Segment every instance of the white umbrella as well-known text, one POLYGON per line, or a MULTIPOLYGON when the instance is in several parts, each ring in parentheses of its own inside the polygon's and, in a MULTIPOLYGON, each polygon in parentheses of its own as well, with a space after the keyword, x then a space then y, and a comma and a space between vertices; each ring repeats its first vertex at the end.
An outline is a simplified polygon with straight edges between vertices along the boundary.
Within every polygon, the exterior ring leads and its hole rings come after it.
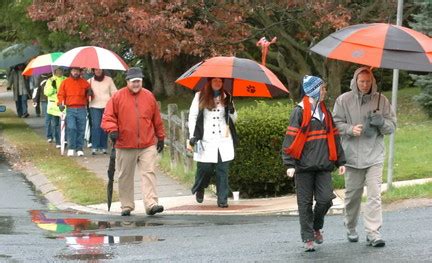
POLYGON ((112 51, 100 47, 92 46, 85 46, 81 47, 78 47, 68 51, 58 58, 53 64, 53 65, 69 67, 90 68, 100 69, 121 70, 126 71, 128 67, 121 57, 112 51))

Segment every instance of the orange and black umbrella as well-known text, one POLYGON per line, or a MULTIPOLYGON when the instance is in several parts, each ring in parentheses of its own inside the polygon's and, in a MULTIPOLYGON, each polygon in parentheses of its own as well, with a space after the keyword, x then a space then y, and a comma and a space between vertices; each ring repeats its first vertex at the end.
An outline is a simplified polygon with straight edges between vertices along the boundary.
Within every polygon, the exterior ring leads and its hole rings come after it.
POLYGON ((358 63, 378 68, 399 69, 406 70, 432 72, 432 38, 411 29, 405 27, 382 23, 375 23, 373 24, 360 24, 347 27, 331 34, 310 49, 313 51, 328 58, 358 63))
POLYGON ((252 60, 242 58, 230 57, 224 57, 220 56, 211 58, 198 63, 192 67, 176 80, 177 83, 195 91, 201 90, 209 79, 207 78, 224 78, 224 90, 234 96, 255 97, 273 97, 287 93, 287 89, 276 76, 267 68, 252 60))

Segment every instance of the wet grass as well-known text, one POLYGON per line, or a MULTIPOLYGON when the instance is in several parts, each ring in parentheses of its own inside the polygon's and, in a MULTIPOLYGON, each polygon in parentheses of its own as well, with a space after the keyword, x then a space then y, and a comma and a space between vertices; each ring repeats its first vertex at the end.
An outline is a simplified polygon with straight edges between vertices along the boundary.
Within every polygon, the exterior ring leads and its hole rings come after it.
POLYGON ((382 198, 384 203, 390 203, 396 201, 405 199, 420 198, 432 198, 432 182, 428 182, 428 183, 418 185, 410 186, 405 186, 397 188, 393 188, 392 190, 385 193, 384 193, 382 198))
MULTIPOLYGON (((103 180, 99 178, 93 173, 79 165, 74 159, 59 155, 59 150, 54 148, 53 145, 47 144, 45 140, 34 131, 21 119, 17 117, 13 112, 9 110, 1 114, 0 121, 4 138, 11 144, 16 146, 20 158, 19 162, 30 162, 36 167, 64 194, 65 198, 74 203, 85 205, 106 202, 106 186, 103 180)), ((11 160, 13 162, 19 160, 11 160)))

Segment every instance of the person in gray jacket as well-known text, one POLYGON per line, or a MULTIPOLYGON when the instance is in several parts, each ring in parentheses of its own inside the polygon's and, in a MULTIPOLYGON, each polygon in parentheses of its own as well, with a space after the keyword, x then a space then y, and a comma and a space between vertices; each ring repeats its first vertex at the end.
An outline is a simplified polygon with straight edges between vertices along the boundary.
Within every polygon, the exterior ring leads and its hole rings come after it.
POLYGON ((386 97, 378 93, 375 79, 370 69, 366 67, 361 67, 355 71, 351 84, 351 90, 339 96, 335 102, 333 114, 335 123, 341 135, 342 143, 346 159, 345 192, 345 225, 347 232, 347 237, 350 242, 357 242, 359 238, 356 228, 360 211, 363 188, 367 186, 367 202, 364 208, 364 224, 367 235, 366 240, 368 244, 374 247, 382 247, 386 245, 381 235, 380 230, 382 223, 381 190, 383 165, 385 153, 384 136, 393 133, 396 127, 396 117, 395 113, 386 97))

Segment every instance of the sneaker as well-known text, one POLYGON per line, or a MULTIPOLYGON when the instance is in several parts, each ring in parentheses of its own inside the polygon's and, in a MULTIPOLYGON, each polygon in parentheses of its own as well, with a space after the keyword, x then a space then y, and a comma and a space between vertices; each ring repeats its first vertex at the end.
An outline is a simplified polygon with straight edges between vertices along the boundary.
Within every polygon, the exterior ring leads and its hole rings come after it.
POLYGON ((61 147, 61 145, 56 145, 55 147, 58 149, 62 148, 61 147))
POLYGON ((314 230, 314 239, 315 243, 320 244, 324 243, 323 242, 323 236, 320 230, 318 229, 319 230, 314 230))
POLYGON ((51 143, 53 140, 50 138, 48 138, 47 141, 49 143, 51 143))
POLYGON ((315 251, 314 242, 315 241, 309 240, 305 242, 304 246, 305 252, 313 252, 315 251))
POLYGON ((107 150, 105 149, 101 149, 101 151, 103 154, 107 154, 107 150))
POLYGON ((130 216, 131 214, 131 209, 124 209, 123 211, 122 209, 121 216, 130 216))
POLYGON ((92 149, 92 155, 96 155, 97 151, 97 149, 92 149))
POLYGON ((368 237, 367 235, 366 240, 368 246, 377 247, 384 247, 385 245, 385 241, 380 237, 379 236, 374 238, 373 240, 373 238, 369 238, 369 235, 368 237))
POLYGON ((195 197, 196 195, 196 200, 198 203, 202 203, 204 199, 204 189, 202 190, 200 190, 196 192, 195 197))
POLYGON ((354 230, 349 230, 347 233, 347 238, 349 242, 358 242, 359 238, 359 237, 358 233, 354 230))
POLYGON ((69 149, 67 152, 67 156, 74 156, 74 150, 73 149, 69 149))
POLYGON ((218 203, 218 207, 223 208, 227 208, 230 206, 226 203, 218 203))
POLYGON ((88 143, 87 146, 87 148, 92 148, 92 143, 88 143))
POLYGON ((155 215, 156 213, 160 213, 164 211, 164 207, 161 205, 154 205, 154 207, 153 205, 147 213, 147 215, 155 215))
POLYGON ((84 156, 84 152, 82 150, 78 150, 77 152, 77 156, 84 156))
POLYGON ((22 114, 21 118, 28 118, 30 115, 27 113, 23 115, 22 114))

